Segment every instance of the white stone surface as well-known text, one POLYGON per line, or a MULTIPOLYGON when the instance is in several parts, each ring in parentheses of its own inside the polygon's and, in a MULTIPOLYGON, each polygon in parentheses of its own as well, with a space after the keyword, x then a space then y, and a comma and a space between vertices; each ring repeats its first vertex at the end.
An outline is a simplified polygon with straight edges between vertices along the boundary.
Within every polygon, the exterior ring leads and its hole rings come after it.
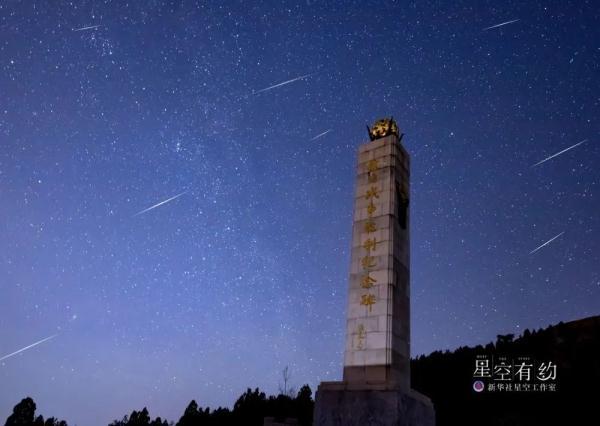
POLYGON ((346 330, 346 343, 344 359, 344 366, 387 365, 391 363, 391 354, 393 350, 401 354, 409 354, 409 343, 406 328, 410 319, 409 312, 393 312, 394 306, 409 293, 409 283, 397 280, 409 277, 406 270, 394 269, 401 267, 408 269, 410 264, 409 252, 408 229, 402 231, 396 218, 398 198, 397 194, 398 188, 405 194, 409 194, 408 170, 409 166, 407 153, 394 137, 390 136, 376 141, 364 144, 359 147, 358 163, 356 169, 356 179, 352 235, 351 259, 346 330), (369 181, 368 169, 369 161, 377 159, 376 182, 369 181), (361 286, 361 280, 367 272, 375 281, 369 289, 361 286), (363 295, 374 295, 375 303, 370 307, 361 304, 363 295), (376 248, 369 251, 363 246, 368 239, 376 239, 376 248), (361 261, 368 255, 373 258, 372 266, 365 269, 361 261), (366 199, 366 192, 376 187, 378 198, 366 199), (373 232, 365 232, 366 221, 372 221, 377 229, 373 232), (370 214, 367 209, 372 200, 376 210, 370 214))

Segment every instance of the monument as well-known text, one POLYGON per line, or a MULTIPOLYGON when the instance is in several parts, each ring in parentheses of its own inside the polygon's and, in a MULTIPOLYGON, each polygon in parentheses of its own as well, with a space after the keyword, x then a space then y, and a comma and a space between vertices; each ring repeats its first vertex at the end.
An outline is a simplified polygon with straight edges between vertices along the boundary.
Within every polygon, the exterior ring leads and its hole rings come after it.
POLYGON ((410 167, 409 155, 401 144, 402 136, 395 121, 391 118, 377 121, 369 130, 370 141, 359 146, 354 203, 354 210, 343 375, 343 382, 321 382, 316 393, 314 426, 423 425, 432 426, 436 423, 434 409, 430 399, 410 388, 410 286, 409 189, 410 167))

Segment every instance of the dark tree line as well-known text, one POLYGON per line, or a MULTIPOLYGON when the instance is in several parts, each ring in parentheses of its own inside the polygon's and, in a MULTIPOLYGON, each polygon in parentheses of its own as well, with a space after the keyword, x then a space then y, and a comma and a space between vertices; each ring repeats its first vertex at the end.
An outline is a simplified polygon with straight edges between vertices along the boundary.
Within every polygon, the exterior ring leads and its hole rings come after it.
MULTIPOLYGON (((600 425, 600 331, 600 315, 535 331, 527 330, 517 338, 512 334, 498 335, 496 342, 474 347, 461 347, 453 351, 439 351, 411 360, 411 379, 413 388, 430 397, 435 404, 437 426, 472 425, 500 426, 507 425, 600 425), (476 355, 485 354, 495 358, 500 355, 512 358, 526 356, 538 361, 551 361, 557 365, 557 392, 535 392, 475 393, 472 388, 476 355)), ((178 422, 169 422, 158 417, 152 420, 146 408, 114 421, 108 426, 262 426, 265 417, 273 417, 276 422, 295 417, 301 426, 311 425, 314 404, 310 387, 305 384, 295 396, 283 394, 268 397, 258 389, 249 389, 238 398, 232 409, 202 407, 192 400, 178 422)), ((36 407, 32 398, 26 398, 16 405, 4 426, 67 426, 66 422, 34 415, 36 407)))
MULTIPOLYGON (((146 407, 139 411, 134 410, 120 420, 115 420, 108 426, 232 426, 236 425, 259 426, 263 425, 265 417, 272 417, 277 421, 282 421, 293 418, 298 420, 299 426, 312 426, 312 416, 314 403, 310 387, 305 384, 295 396, 281 394, 277 396, 268 396, 257 388, 253 390, 249 388, 235 402, 233 409, 219 407, 213 411, 208 407, 202 408, 192 399, 177 423, 169 422, 159 417, 152 420, 146 407)), ((44 421, 42 416, 35 417, 36 405, 30 397, 24 399, 14 407, 13 413, 7 420, 4 426, 68 426, 66 422, 50 418, 44 421)))
POLYGON ((4 426, 67 426, 66 421, 60 421, 52 417, 45 420, 42 415, 35 416, 36 405, 32 398, 26 397, 13 408, 13 412, 7 419, 4 426))
POLYGON ((129 416, 125 415, 122 420, 115 420, 108 426, 170 426, 168 422, 158 417, 153 420, 150 419, 149 412, 145 406, 141 411, 133 411, 129 416))
POLYGON ((466 425, 486 425, 490 426, 513 425, 600 425, 600 413, 598 406, 600 399, 600 315, 533 331, 526 330, 517 338, 512 334, 498 335, 495 343, 490 343, 485 346, 461 347, 452 352, 436 351, 426 356, 421 356, 411 361, 411 375, 412 387, 432 399, 436 412, 436 422, 438 426, 466 425), (475 363, 476 356, 484 354, 495 359, 501 355, 514 359, 527 356, 536 361, 551 361, 557 365, 557 392, 486 392, 478 393, 473 390, 475 363))

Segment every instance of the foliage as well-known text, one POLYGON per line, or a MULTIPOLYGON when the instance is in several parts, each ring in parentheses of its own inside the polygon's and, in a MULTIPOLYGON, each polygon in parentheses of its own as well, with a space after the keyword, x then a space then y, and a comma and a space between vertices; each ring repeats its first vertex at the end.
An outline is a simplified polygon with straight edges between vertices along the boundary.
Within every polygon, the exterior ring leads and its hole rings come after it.
POLYGON ((7 419, 4 426, 67 426, 66 421, 60 421, 52 417, 49 418, 44 421, 43 416, 39 415, 35 418, 36 405, 32 398, 26 397, 13 408, 13 412, 7 419))
POLYGON ((533 331, 525 330, 522 336, 515 338, 512 334, 498 335, 495 343, 473 347, 460 347, 454 351, 436 351, 426 356, 421 356, 411 361, 411 380, 413 388, 431 398, 436 409, 436 422, 438 426, 482 424, 489 425, 590 424, 587 418, 597 418, 597 413, 593 412, 600 398, 596 382, 600 377, 600 317, 593 317, 565 324, 561 323, 543 330, 533 331), (476 355, 484 355, 494 359, 501 355, 511 359, 526 356, 538 361, 551 361, 557 365, 557 392, 474 392, 472 388, 476 355))
MULTIPOLYGON (((436 408, 436 422, 438 426, 483 424, 492 426, 517 425, 590 424, 589 419, 597 418, 597 404, 600 399, 596 382, 600 377, 600 317, 592 317, 564 324, 560 323, 543 330, 524 331, 523 335, 516 338, 513 334, 498 335, 495 343, 473 347, 460 347, 454 351, 439 351, 411 360, 411 379, 413 388, 431 398, 436 408), (492 357, 503 355, 513 359, 522 356, 527 356, 534 360, 554 362, 558 367, 557 392, 535 392, 475 393, 472 389, 474 364, 477 354, 492 357)), ((232 410, 220 407, 212 411, 208 407, 202 408, 193 399, 188 405, 176 426, 262 426, 265 417, 273 417, 277 422, 295 418, 301 426, 311 426, 314 403, 310 386, 304 385, 295 396, 288 389, 289 372, 284 372, 284 387, 278 396, 268 396, 257 388, 253 390, 249 388, 237 399, 232 410)), ((32 398, 27 397, 17 404, 4 426, 67 426, 66 422, 35 415, 36 406, 32 398)), ((109 426, 175 426, 157 417, 152 421, 147 409, 143 408, 112 422, 109 426)))

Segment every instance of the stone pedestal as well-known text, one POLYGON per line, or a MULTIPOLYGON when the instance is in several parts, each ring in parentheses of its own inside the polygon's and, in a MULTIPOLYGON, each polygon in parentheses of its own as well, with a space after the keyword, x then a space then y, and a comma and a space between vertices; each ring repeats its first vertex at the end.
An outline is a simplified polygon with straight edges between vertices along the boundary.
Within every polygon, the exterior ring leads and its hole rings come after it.
POLYGON ((431 401, 425 396, 413 390, 388 389, 384 386, 373 386, 369 389, 362 388, 356 388, 344 382, 323 382, 316 391, 314 418, 313 426, 435 426, 435 412, 431 401))

